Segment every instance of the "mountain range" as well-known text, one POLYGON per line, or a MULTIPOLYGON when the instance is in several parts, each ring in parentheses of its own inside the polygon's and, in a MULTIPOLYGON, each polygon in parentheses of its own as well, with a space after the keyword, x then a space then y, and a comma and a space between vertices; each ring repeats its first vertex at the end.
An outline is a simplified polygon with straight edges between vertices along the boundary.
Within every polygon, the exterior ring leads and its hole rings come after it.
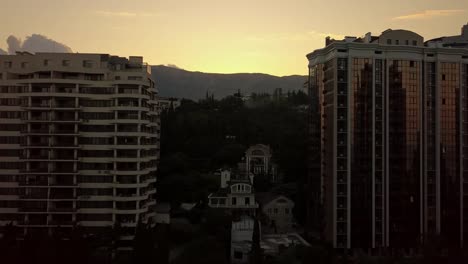
POLYGON ((194 72, 185 70, 178 68, 161 65, 152 66, 152 77, 155 81, 158 88, 160 96, 165 97, 185 98, 186 99, 196 100, 205 98, 207 94, 218 99, 231 95, 239 91, 244 95, 249 95, 252 93, 268 93, 272 94, 276 88, 282 88, 283 93, 290 91, 303 89, 303 85, 307 80, 307 76, 294 75, 281 77, 258 73, 247 73, 225 74, 194 72))

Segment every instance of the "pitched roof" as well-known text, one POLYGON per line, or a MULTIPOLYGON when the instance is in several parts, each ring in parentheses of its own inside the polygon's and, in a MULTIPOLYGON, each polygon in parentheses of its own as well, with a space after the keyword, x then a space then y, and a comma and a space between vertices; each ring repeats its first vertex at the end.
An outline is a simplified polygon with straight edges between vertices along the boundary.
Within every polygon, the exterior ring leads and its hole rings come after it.
POLYGON ((293 202, 291 199, 286 196, 281 194, 277 194, 268 192, 263 192, 259 193, 256 193, 256 199, 260 205, 265 205, 281 197, 293 202))

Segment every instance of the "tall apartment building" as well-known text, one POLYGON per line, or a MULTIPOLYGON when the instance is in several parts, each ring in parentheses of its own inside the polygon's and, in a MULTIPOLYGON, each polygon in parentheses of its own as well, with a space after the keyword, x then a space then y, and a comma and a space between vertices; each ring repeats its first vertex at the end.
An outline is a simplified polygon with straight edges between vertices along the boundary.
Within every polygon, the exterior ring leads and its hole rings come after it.
POLYGON ((379 36, 373 36, 369 33, 362 38, 348 37, 339 41, 327 38, 325 47, 307 55, 309 62, 309 89, 317 100, 320 116, 321 157, 320 178, 322 203, 324 208, 324 236, 335 248, 348 249, 366 249, 397 248, 411 250, 435 236, 440 237, 448 247, 455 248, 463 247, 468 241, 468 186, 468 49, 449 48, 425 45, 422 37, 416 33, 404 30, 386 30, 379 36))
POLYGON ((122 231, 121 247, 129 247, 138 221, 146 222, 155 215, 156 172, 159 155, 160 124, 157 106, 157 91, 150 77, 150 67, 143 63, 142 57, 125 58, 103 54, 75 54, 41 53, 32 54, 24 52, 13 55, 0 55, 0 227, 12 222, 26 233, 58 227, 66 230, 78 225, 93 233, 106 231, 118 222, 122 231))

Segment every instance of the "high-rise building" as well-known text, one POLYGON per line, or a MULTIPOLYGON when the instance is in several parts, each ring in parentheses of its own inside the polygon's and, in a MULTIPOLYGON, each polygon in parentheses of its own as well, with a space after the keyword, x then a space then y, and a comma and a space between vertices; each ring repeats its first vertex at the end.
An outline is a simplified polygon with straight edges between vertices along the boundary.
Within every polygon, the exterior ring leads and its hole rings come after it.
POLYGON ((104 232, 119 222, 122 234, 121 248, 130 247, 135 228, 139 221, 146 222, 155 215, 156 172, 159 155, 159 143, 160 125, 155 84, 150 77, 150 67, 144 63, 142 57, 125 58, 103 54, 18 53, 14 55, 0 55, 0 226, 12 223, 21 228, 23 234, 40 230, 52 230, 58 226, 65 232, 77 225, 92 233, 104 232))
POLYGON ((406 30, 386 30, 379 36, 373 36, 369 33, 360 38, 350 37, 338 41, 327 38, 325 47, 307 55, 309 62, 309 88, 318 105, 321 154, 320 177, 311 182, 320 182, 320 196, 324 211, 324 222, 323 235, 335 248, 348 249, 370 249, 395 248, 404 249, 408 251, 435 237, 442 240, 449 248, 459 248, 468 242, 468 180, 468 49, 427 46, 420 35, 406 30))

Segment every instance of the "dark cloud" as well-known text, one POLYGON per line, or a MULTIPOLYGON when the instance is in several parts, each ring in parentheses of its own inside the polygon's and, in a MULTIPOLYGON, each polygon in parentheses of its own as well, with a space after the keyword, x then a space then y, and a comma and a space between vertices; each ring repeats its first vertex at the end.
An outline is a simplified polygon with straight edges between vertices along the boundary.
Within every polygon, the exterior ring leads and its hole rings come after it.
POLYGON ((69 53, 71 53, 72 49, 64 44, 58 42, 54 40, 50 39, 45 36, 38 34, 33 34, 30 36, 26 37, 25 41, 23 42, 18 38, 12 35, 7 38, 8 50, 9 54, 14 54, 18 51, 27 51, 32 53, 41 52, 69 53))
POLYGON ((21 40, 18 38, 12 35, 10 35, 7 39, 8 48, 8 52, 11 54, 15 54, 16 51, 20 51, 21 49, 21 40))
POLYGON ((22 46, 23 51, 34 52, 47 52, 68 53, 72 53, 72 49, 69 47, 63 44, 48 38, 42 35, 36 34, 34 34, 28 37, 27 37, 22 46))

